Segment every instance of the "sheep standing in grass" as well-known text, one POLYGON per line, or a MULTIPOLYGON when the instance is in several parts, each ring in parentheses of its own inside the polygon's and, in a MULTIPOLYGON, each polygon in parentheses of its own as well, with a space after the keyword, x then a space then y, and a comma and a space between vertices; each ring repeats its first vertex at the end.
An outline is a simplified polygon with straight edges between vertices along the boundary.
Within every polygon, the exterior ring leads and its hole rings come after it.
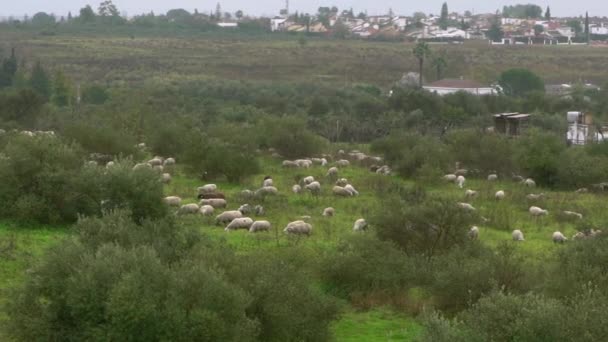
POLYGON ((366 220, 361 218, 361 219, 356 220, 353 226, 353 231, 357 232, 364 231, 366 230, 368 225, 366 221, 366 220))
POLYGON ((315 178, 313 176, 310 176, 303 178, 303 183, 307 185, 312 183, 315 182, 315 178))
POLYGON ((499 177, 495 174, 490 174, 487 179, 492 182, 497 180, 498 178, 499 177))
POLYGON ((457 180, 458 176, 454 174, 447 174, 442 177, 445 181, 450 182, 455 182, 457 180))
POLYGON ((266 176, 263 181, 262 186, 263 187, 270 187, 274 185, 273 183, 273 179, 269 176, 266 176))
POLYGON ((476 211, 476 207, 475 209, 471 204, 467 203, 457 203, 458 207, 464 210, 469 211, 476 211))
POLYGON ((251 225, 253 224, 253 220, 251 218, 247 217, 243 217, 241 218, 236 218, 234 219, 226 226, 225 231, 228 231, 240 229, 250 229, 251 225))
POLYGON ((512 237, 513 241, 525 241, 523 233, 519 230, 514 230, 512 233, 512 237))
POLYGON ((282 166, 285 168, 298 168, 298 164, 296 162, 287 160, 285 160, 282 162, 282 166))
POLYGON ((255 233, 264 231, 268 231, 271 229, 271 225, 269 221, 256 221, 254 222, 253 222, 249 229, 250 234, 251 233, 255 233))
POLYGON ((292 186, 292 189, 293 193, 298 194, 300 194, 302 191, 302 187, 300 185, 296 184, 292 186))
POLYGON ((495 199, 498 200, 502 200, 504 199, 506 195, 504 191, 502 190, 495 192, 495 199))
POLYGON ((342 178, 338 179, 335 183, 335 185, 339 186, 344 187, 348 184, 349 184, 347 179, 345 178, 342 178))
POLYGON ((163 165, 163 166, 168 167, 174 166, 176 163, 175 159, 173 158, 168 158, 164 160, 163 165))
POLYGON ((335 163, 337 167, 341 167, 342 168, 350 166, 350 162, 348 160, 343 159, 336 161, 336 163, 335 163))
POLYGON ((259 198, 260 197, 264 197, 268 195, 277 195, 278 193, 278 189, 272 186, 268 186, 270 187, 263 187, 259 189, 255 192, 255 196, 259 198))
POLYGON ((567 239, 561 232, 557 231, 553 233, 552 238, 553 242, 556 243, 562 243, 562 244, 567 241, 567 239))
POLYGON ((530 178, 529 178, 524 181, 524 185, 527 187, 536 187, 536 184, 534 180, 530 178))
POLYGON ((344 186, 344 189, 350 192, 352 196, 358 196, 359 194, 359 192, 350 184, 346 184, 348 185, 344 186))
POLYGON ((149 165, 153 167, 158 166, 162 166, 163 162, 163 160, 159 157, 155 157, 147 162, 149 165))
POLYGON ((261 216, 265 215, 265 211, 264 207, 260 205, 256 205, 253 210, 256 216, 261 216))
POLYGON ((339 169, 336 167, 333 167, 329 168, 326 175, 331 178, 337 178, 338 176, 339 169))
POLYGON ((218 188, 216 184, 207 184, 203 186, 198 188, 197 190, 199 195, 216 193, 218 188))
POLYGON ((468 233, 468 237, 472 240, 477 240, 479 237, 479 228, 476 226, 471 227, 471 228, 468 233))
POLYGON ((529 208, 529 212, 533 217, 537 217, 544 216, 548 215, 548 211, 535 206, 533 206, 529 208))
POLYGON ((202 207, 201 205, 199 212, 204 216, 211 216, 215 210, 213 206, 207 205, 203 205, 202 207))
POLYGON ((202 199, 199 203, 199 205, 209 205, 213 207, 214 208, 226 208, 227 206, 227 201, 224 199, 202 199))
POLYGON ((305 188, 311 192, 311 194, 315 195, 319 195, 321 191, 321 186, 319 182, 315 181, 305 186, 305 188))
POLYGON ((464 176, 461 175, 457 177, 455 182, 459 188, 463 189, 466 180, 464 176))
POLYGON ((171 206, 175 206, 177 207, 181 205, 181 203, 182 199, 180 197, 176 196, 169 196, 164 198, 164 201, 167 205, 171 206))
POLYGON ((537 201, 543 198, 544 198, 545 195, 542 193, 540 194, 529 194, 526 196, 527 200, 532 201, 537 201))
POLYGON ((194 203, 189 204, 183 205, 182 205, 177 213, 181 215, 194 214, 198 213, 200 209, 199 205, 194 203))
POLYGON ((284 232, 288 234, 305 235, 309 236, 312 232, 312 225, 301 220, 297 220, 299 221, 294 221, 289 223, 284 229, 284 232))
POLYGON ((563 214, 569 217, 574 217, 582 220, 583 219, 583 215, 579 213, 571 211, 564 211, 563 214))
POLYGON ((170 174, 168 173, 163 173, 161 177, 161 180, 163 184, 169 184, 171 182, 172 178, 170 174))
POLYGON ((248 204, 243 204, 245 205, 241 205, 238 209, 242 214, 246 215, 250 214, 253 210, 253 208, 252 206, 248 204))
POLYGON ((476 198, 478 196, 478 192, 473 190, 468 189, 468 190, 465 191, 465 197, 468 199, 476 198))
POLYGON ((327 217, 333 217, 335 213, 335 209, 332 207, 328 207, 323 210, 323 212, 322 216, 327 217))
POLYGON ((226 224, 232 222, 234 219, 243 217, 243 215, 240 211, 236 210, 234 211, 226 211, 216 216, 216 224, 226 224))
POLYGON ((138 163, 133 167, 133 171, 137 171, 145 169, 151 169, 151 168, 150 164, 146 163, 138 163))
POLYGON ((353 196, 351 192, 347 190, 343 187, 338 186, 334 186, 332 190, 332 193, 336 196, 346 197, 350 197, 353 196))

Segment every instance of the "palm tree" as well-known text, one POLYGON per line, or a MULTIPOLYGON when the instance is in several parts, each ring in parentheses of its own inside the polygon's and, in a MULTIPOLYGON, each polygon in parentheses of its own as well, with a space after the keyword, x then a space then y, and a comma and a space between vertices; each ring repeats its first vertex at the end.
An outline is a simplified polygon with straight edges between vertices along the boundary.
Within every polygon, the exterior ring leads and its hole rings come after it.
POLYGON ((446 59, 442 56, 438 55, 433 58, 432 64, 433 66, 436 70, 437 76, 437 80, 438 80, 442 79, 443 73, 443 72, 447 67, 447 63, 446 59))
POLYGON ((423 85, 423 75, 422 77, 425 58, 429 55, 430 55, 431 51, 428 45, 424 42, 421 42, 417 43, 413 50, 413 52, 414 56, 418 59, 419 65, 419 86, 422 87, 423 85))

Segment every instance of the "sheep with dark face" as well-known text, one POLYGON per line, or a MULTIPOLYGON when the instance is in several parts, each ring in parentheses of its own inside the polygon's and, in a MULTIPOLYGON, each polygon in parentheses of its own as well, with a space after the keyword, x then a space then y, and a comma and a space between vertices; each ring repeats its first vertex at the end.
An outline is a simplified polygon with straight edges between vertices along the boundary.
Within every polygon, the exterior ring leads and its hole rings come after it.
POLYGON ((527 187, 536 187, 536 183, 533 179, 529 178, 527 179, 522 183, 527 187))
POLYGON ((253 208, 252 206, 248 204, 243 204, 245 205, 241 205, 238 209, 242 214, 247 215, 248 215, 253 212, 253 208))
POLYGON ((302 182, 303 181, 305 185, 308 185, 314 182, 315 182, 315 178, 313 176, 310 176, 303 178, 302 182))
POLYGON ((323 210, 323 212, 322 216, 327 217, 333 217, 335 213, 335 209, 332 207, 328 207, 323 210))
POLYGON ((274 186, 273 180, 270 176, 266 176, 263 181, 262 186, 263 187, 269 187, 274 186))

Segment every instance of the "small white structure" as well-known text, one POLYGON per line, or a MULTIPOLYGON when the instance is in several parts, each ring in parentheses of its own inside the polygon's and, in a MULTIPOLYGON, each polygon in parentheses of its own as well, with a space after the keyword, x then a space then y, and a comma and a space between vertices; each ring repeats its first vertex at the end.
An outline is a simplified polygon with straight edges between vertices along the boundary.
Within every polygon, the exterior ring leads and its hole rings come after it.
POLYGON ((488 86, 484 86, 477 82, 469 80, 459 79, 443 79, 429 84, 423 87, 424 89, 442 96, 444 95, 456 93, 461 91, 469 93, 476 95, 492 95, 496 93, 496 90, 493 88, 488 86))
POLYGON ((602 127, 601 131, 595 132, 592 123, 592 117, 582 112, 572 111, 567 113, 568 130, 566 134, 567 141, 569 145, 584 145, 591 142, 600 142, 604 140, 604 135, 607 135, 608 133, 605 127, 602 127))

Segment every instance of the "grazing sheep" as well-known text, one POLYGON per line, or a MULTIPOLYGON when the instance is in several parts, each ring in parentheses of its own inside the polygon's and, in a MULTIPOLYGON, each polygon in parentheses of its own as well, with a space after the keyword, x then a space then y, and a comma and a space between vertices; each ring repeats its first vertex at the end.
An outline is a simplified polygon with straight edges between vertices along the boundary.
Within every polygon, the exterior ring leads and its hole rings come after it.
POLYGON ((391 168, 387 165, 385 165, 381 167, 375 172, 378 174, 384 175, 386 176, 390 175, 392 171, 391 168))
POLYGON ((154 171, 155 171, 162 174, 164 171, 164 169, 162 165, 157 165, 152 167, 154 171))
POLYGON ((203 205, 202 207, 201 205, 199 212, 204 216, 211 216, 215 210, 213 206, 209 205, 203 205))
POLYGON ((302 187, 300 185, 296 184, 292 186, 292 191, 296 194, 300 194, 302 191, 302 187))
POLYGON ((115 166, 115 162, 114 161, 110 161, 106 164, 106 168, 108 169, 111 168, 115 166))
POLYGON ((512 237, 513 241, 525 241, 523 233, 519 230, 514 230, 512 233, 512 237))
POLYGON ((478 192, 473 190, 468 189, 468 190, 465 191, 465 197, 469 199, 474 198, 478 196, 478 192))
POLYGON ((162 183, 167 184, 169 184, 171 182, 172 178, 170 174, 168 173, 163 173, 161 177, 161 179, 162 183))
POLYGON ((190 204, 182 205, 179 210, 178 213, 178 214, 182 215, 191 214, 195 214, 199 212, 200 208, 198 204, 192 203, 190 204))
POLYGON ((531 206, 529 209, 529 213, 533 216, 535 217, 544 216, 548 215, 548 211, 535 206, 531 206))
POLYGON ((476 211, 476 207, 475 209, 471 204, 467 203, 457 203, 458 207, 467 211, 476 211))
POLYGON ((269 176, 268 176, 264 178, 262 185, 262 187, 267 187, 274 186, 273 181, 273 179, 269 176))
POLYGON ((366 220, 361 218, 361 219, 356 220, 353 227, 353 231, 357 232, 366 230, 368 225, 366 221, 366 220))
POLYGON ((586 188, 581 188, 579 189, 578 189, 574 192, 577 193, 588 193, 588 189, 586 188))
POLYGON ((214 198, 210 199, 203 199, 198 203, 201 205, 208 205, 213 207, 214 208, 226 208, 227 204, 227 202, 225 199, 217 198, 214 198))
POLYGON ((527 187, 536 187, 536 184, 534 180, 530 178, 529 178, 524 181, 524 185, 527 187))
POLYGON ((164 201, 167 205, 172 206, 180 206, 181 204, 182 199, 180 197, 176 196, 169 196, 164 198, 164 201))
POLYGON ((499 177, 495 174, 490 174, 487 179, 489 180, 487 181, 496 181, 498 178, 499 177))
POLYGON ((358 196, 359 194, 359 192, 350 184, 346 184, 348 185, 344 186, 344 189, 348 191, 353 195, 351 196, 358 196))
POLYGON ((321 166, 325 166, 329 163, 328 162, 326 158, 321 158, 321 166))
POLYGON ((233 210, 235 211, 227 211, 223 212, 217 216, 216 217, 216 224, 226 224, 237 218, 242 218, 243 214, 239 211, 237 210, 233 210))
POLYGON ((348 180, 345 178, 342 178, 338 179, 335 183, 335 185, 339 186, 344 187, 348 184, 348 180))
POLYGON ((310 235, 312 232, 312 225, 301 220, 291 222, 284 228, 284 232, 288 234, 305 235, 310 235))
POLYGON ((311 192, 311 194, 316 195, 318 195, 321 191, 321 186, 319 182, 315 181, 305 186, 305 188, 311 192))
POLYGON ((328 207, 324 209, 323 212, 322 216, 327 217, 333 217, 335 213, 335 209, 332 207, 328 207))
POLYGON ((197 190, 199 195, 206 194, 216 193, 218 188, 216 184, 207 184, 203 186, 198 188, 197 190))
POLYGON ((304 184, 308 185, 309 184, 313 183, 315 180, 313 176, 308 176, 303 179, 304 184))
POLYGON ((506 195, 504 191, 502 190, 495 192, 495 198, 496 200, 500 200, 504 199, 506 195))
POLYGON ((176 163, 175 159, 173 158, 168 158, 164 160, 163 165, 163 166, 168 167, 174 166, 176 163))
POLYGON ((256 205, 253 210, 256 216, 261 216, 265 215, 265 211, 264 207, 260 205, 256 205))
POLYGON ((327 174, 328 177, 337 177, 339 169, 336 167, 332 167, 328 169, 327 174))
POLYGON ((479 237, 479 228, 476 226, 472 226, 474 227, 471 227, 468 233, 468 237, 472 240, 477 240, 479 237))
POLYGON ((243 204, 245 205, 241 205, 238 209, 242 214, 246 215, 250 214, 253 210, 253 208, 252 206, 248 204, 243 204))
POLYGON ((134 165, 133 170, 133 171, 137 171, 145 169, 151 169, 151 168, 150 164, 146 163, 138 163, 134 165))
POLYGON ((254 193, 253 191, 247 189, 240 191, 240 196, 243 198, 253 198, 255 194, 254 193))
POLYGON ((348 197, 350 197, 354 195, 349 191, 343 187, 338 186, 334 186, 332 190, 332 193, 337 196, 348 197))
POLYGON ((552 238, 553 242, 556 243, 562 243, 562 244, 568 240, 561 232, 557 231, 553 233, 552 238))
POLYGON ((544 193, 540 193, 542 194, 529 194, 525 197, 529 200, 532 201, 536 201, 541 199, 545 197, 544 193))
POLYGON ((268 231, 271 229, 271 225, 270 222, 266 221, 257 221, 253 222, 249 229, 250 234, 251 233, 255 233, 263 231, 268 231))
POLYGON ((575 217, 582 220, 583 219, 583 215, 580 213, 569 211, 563 211, 563 214, 570 217, 575 217))
POLYGON ((454 182, 456 181, 458 176, 454 174, 448 174, 443 176, 443 179, 448 182, 454 182))
POLYGON ((268 187, 263 187, 259 189, 255 192, 255 196, 258 197, 263 197, 269 195, 276 195, 278 194, 278 190, 276 187, 270 186, 268 187))
POLYGON ((295 164, 296 163, 298 167, 303 168, 310 168, 312 165, 312 161, 307 159, 297 159, 299 160, 295 160, 295 164))
POLYGON ((458 176, 455 182, 459 188, 463 189, 466 180, 464 176, 460 175, 461 176, 458 176))
POLYGON ((513 174, 512 176, 512 180, 515 182, 520 182, 520 183, 525 181, 525 180, 522 176, 513 174))
POLYGON ((213 193, 207 193, 197 195, 198 199, 225 199, 225 194, 221 192, 215 192, 213 193))
POLYGON ((348 160, 343 159, 336 161, 336 163, 335 163, 337 167, 341 167, 342 168, 350 166, 350 162, 348 160))
POLYGON ((297 168, 298 166, 298 164, 296 162, 287 160, 285 160, 282 162, 282 166, 286 168, 297 168))
POLYGON ((249 229, 253 223, 252 219, 248 217, 243 217, 241 218, 236 218, 231 221, 225 228, 225 232, 226 231, 241 229, 249 229))
POLYGON ((162 166, 163 162, 161 158, 156 157, 146 162, 151 166, 162 166))

